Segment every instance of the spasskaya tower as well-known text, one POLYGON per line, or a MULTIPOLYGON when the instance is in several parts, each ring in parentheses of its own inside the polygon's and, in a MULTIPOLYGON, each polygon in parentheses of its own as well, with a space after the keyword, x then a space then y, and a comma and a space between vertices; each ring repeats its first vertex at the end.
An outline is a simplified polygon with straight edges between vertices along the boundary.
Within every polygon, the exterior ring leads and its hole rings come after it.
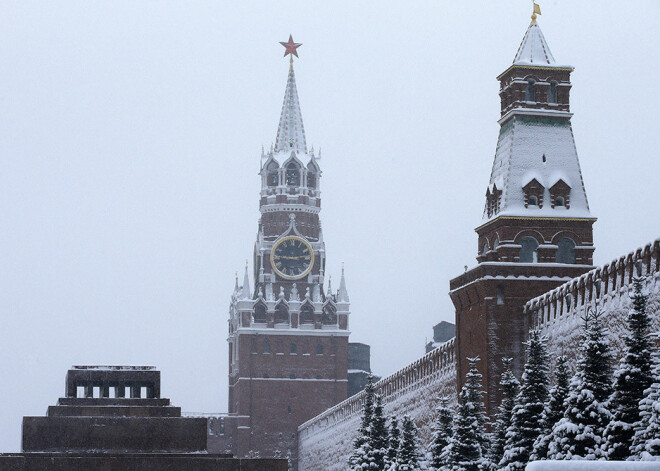
POLYGON ((261 214, 253 256, 253 286, 251 290, 247 265, 242 286, 237 283, 231 299, 229 322, 229 414, 244 418, 234 435, 233 452, 237 457, 258 452, 261 457, 290 456, 295 465, 297 426, 347 397, 347 368, 349 299, 342 269, 339 289, 333 294, 329 283, 324 290, 326 253, 319 215, 321 208, 320 181, 321 177, 320 154, 307 149, 293 66, 293 57, 300 45, 290 38, 282 44, 291 57, 282 110, 275 143, 268 152, 262 152, 260 169, 261 187, 259 207, 261 214))

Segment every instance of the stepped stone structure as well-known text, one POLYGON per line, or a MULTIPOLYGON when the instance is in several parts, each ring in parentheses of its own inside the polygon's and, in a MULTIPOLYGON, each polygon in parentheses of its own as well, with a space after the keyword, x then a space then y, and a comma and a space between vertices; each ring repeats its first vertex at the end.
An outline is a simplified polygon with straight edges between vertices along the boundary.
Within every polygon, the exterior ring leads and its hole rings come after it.
POLYGON ((263 459, 259 460, 237 459, 227 454, 207 454, 207 419, 182 417, 180 408, 171 405, 169 399, 160 398, 160 372, 153 367, 119 366, 76 366, 67 372, 65 397, 59 399, 56 405, 50 406, 45 417, 25 417, 23 421, 22 454, 0 454, 0 471, 87 471, 100 470, 107 471, 160 470, 256 471, 287 470, 287 460, 263 459))

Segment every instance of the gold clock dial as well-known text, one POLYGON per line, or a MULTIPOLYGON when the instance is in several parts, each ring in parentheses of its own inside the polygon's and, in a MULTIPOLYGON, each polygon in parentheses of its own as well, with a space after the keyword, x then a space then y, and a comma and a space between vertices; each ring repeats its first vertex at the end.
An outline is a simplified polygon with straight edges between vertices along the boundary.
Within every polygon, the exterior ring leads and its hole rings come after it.
POLYGON ((295 236, 289 236, 283 238, 276 243, 271 252, 271 265, 276 274, 282 278, 290 280, 296 280, 304 277, 311 271, 314 261, 314 255, 312 247, 305 239, 295 236))

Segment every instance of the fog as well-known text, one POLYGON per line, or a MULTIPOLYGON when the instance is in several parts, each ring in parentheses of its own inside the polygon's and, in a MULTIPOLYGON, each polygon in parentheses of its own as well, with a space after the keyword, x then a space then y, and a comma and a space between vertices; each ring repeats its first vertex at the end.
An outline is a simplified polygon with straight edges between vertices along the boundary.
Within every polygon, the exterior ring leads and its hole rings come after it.
MULTIPOLYGON (((530 20, 531 2, 526 0, 487 2, 359 1, 308 2, 0 1, 0 451, 19 451, 22 416, 40 415, 64 393, 64 376, 69 366, 85 364, 156 365, 162 372, 162 393, 186 411, 227 412, 227 311, 235 275, 251 257, 257 229, 260 152, 275 139, 288 68, 279 40, 302 42, 295 68, 308 146, 322 147, 322 218, 329 273, 338 281, 343 262, 351 301, 350 339, 372 345, 372 370, 386 376, 420 356, 436 322, 454 319, 448 281, 476 263, 477 239, 474 230, 480 223, 499 127, 498 75, 511 63, 530 20)), ((556 61, 575 66, 571 96, 574 132, 591 211, 595 216, 595 264, 603 264, 660 236, 658 97, 658 2, 574 1, 542 1, 539 22, 556 61)))

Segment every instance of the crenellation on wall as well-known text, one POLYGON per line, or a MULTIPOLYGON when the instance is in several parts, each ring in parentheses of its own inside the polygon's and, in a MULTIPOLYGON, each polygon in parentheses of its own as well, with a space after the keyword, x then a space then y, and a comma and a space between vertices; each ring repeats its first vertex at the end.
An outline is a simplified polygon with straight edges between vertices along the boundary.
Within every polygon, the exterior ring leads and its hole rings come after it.
MULTIPOLYGON (((414 419, 419 431, 420 443, 424 446, 430 443, 432 426, 437 400, 440 396, 449 396, 452 402, 456 403, 456 372, 455 339, 454 337, 414 362, 391 375, 377 382, 374 386, 375 392, 383 396, 384 414, 397 416, 400 420, 405 413, 414 419)), ((362 391, 301 425, 298 429, 299 470, 341 470, 345 469, 359 425, 366 394, 362 391)))
MULTIPOLYGON (((600 318, 608 332, 616 361, 625 350, 624 340, 628 334, 627 316, 632 306, 632 301, 629 295, 632 287, 632 278, 637 275, 644 276, 644 289, 648 294, 647 309, 649 313, 660 313, 660 238, 601 267, 596 268, 575 279, 529 301, 525 306, 525 312, 532 325, 540 329, 543 334, 547 336, 550 349, 553 353, 567 355, 570 365, 574 366, 578 351, 584 315, 590 310, 597 309, 604 315, 600 318)), ((651 315, 652 331, 660 331, 660 315, 651 315)))
POLYGON ((527 302, 525 306, 525 313, 531 317, 534 326, 542 328, 565 316, 582 314, 585 305, 604 304, 613 297, 618 297, 627 292, 634 276, 639 275, 651 277, 660 271, 660 238, 656 240, 626 255, 622 256, 603 266, 594 269, 546 293, 527 302))

